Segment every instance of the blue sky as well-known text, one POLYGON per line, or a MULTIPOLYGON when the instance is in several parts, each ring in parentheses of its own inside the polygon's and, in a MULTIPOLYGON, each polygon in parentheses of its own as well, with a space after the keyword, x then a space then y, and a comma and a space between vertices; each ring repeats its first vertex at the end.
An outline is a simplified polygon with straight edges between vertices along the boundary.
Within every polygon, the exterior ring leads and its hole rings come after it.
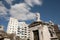
MULTIPOLYGON (((49 20, 52 20, 55 24, 60 24, 60 0, 43 0, 42 5, 38 3, 35 4, 36 3, 32 4, 33 6, 29 5, 27 2, 28 6, 27 7, 31 9, 26 9, 29 10, 29 13, 32 12, 34 16, 34 13, 39 12, 41 16, 41 20, 43 20, 43 21, 49 21, 49 20)), ((6 31, 7 25, 8 24, 8 20, 7 20, 11 16, 13 17, 13 16, 16 17, 16 16, 13 15, 14 13, 11 12, 11 15, 9 10, 11 9, 11 10, 14 9, 13 7, 17 6, 16 7, 18 6, 21 5, 20 3, 24 3, 24 0, 15 0, 11 2, 11 1, 6 1, 6 0, 4 0, 2 1, 2 0, 0 1, 0 6, 2 5, 3 6, 3 8, 0 7, 2 9, 4 8, 3 12, 1 13, 1 10, 0 10, 0 25, 3 25, 6 31), (6 9, 6 12, 5 12, 5 9, 6 9), (17 4, 16 6, 15 4, 17 4), (5 13, 7 13, 6 15, 5 13), (2 2, 2 4, 1 3, 2 2), (11 4, 11 3, 13 3, 11 4), (11 6, 13 6, 11 7, 11 6), (11 8, 12 8, 12 9, 11 8), (2 14, 2 15, 1 15, 2 14)), ((28 17, 32 20, 30 20, 27 18, 28 20, 25 20, 26 22, 30 24, 32 22, 35 21, 33 20, 29 17, 29 14, 28 14, 28 17)), ((19 12, 19 11, 16 11, 19 12)), ((25 5, 23 4, 23 5, 25 5)), ((17 9, 18 10, 18 9, 17 9)), ((24 12, 24 11, 23 11, 24 12)), ((33 17, 34 18, 34 17, 33 17)))

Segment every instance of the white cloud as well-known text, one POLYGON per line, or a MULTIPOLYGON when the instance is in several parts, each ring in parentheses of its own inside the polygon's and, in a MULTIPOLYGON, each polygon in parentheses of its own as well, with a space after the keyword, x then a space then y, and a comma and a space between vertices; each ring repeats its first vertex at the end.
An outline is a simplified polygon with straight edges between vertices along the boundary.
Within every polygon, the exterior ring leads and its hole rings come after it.
POLYGON ((7 16, 8 12, 7 14, 8 9, 4 8, 6 7, 0 6, 0 10, 1 8, 0 13, 0 17, 2 17, 6 19, 7 20, 10 18, 7 16))
POLYGON ((1 11, 0 9, 0 15, 6 14, 6 10, 7 11, 5 7, 1 6, 0 7, 1 11))
POLYGON ((2 1, 0 1, 0 6, 4 6, 2 3, 2 1))
POLYGON ((31 5, 29 6, 38 5, 42 5, 42 0, 24 0, 26 4, 31 5))
POLYGON ((6 14, 7 10, 2 3, 2 1, 0 1, 0 16, 6 15, 7 13, 6 14))
MULTIPOLYGON (((18 20, 30 20, 36 18, 36 16, 35 13, 33 13, 29 11, 32 9, 28 5, 30 5, 30 6, 34 6, 34 5, 41 5, 42 4, 42 2, 38 0, 25 0, 25 3, 19 3, 19 4, 11 5, 11 9, 9 10, 6 8, 5 7, 0 0, 0 8, 1 10, 0 10, 0 16, 2 16, 5 17, 7 20, 9 17, 8 16, 7 17, 5 15, 7 15, 8 13, 7 13, 8 10, 10 12, 11 17, 13 17, 13 18, 17 18, 18 20), (29 4, 27 5, 27 4, 29 4)), ((12 1, 14 1, 14 0, 4 0, 10 4, 12 4, 12 1)))
POLYGON ((12 4, 12 1, 15 1, 13 0, 5 0, 8 4, 12 4))
POLYGON ((31 12, 29 12, 30 8, 31 7, 29 7, 24 3, 19 3, 21 4, 16 4, 12 6, 11 7, 10 13, 12 17, 17 18, 19 20, 30 20, 35 18, 35 14, 31 12))
POLYGON ((4 5, 1 0, 0 3, 0 19, 1 17, 6 19, 7 21, 9 17, 7 17, 7 13, 8 15, 7 11, 9 11, 4 5))

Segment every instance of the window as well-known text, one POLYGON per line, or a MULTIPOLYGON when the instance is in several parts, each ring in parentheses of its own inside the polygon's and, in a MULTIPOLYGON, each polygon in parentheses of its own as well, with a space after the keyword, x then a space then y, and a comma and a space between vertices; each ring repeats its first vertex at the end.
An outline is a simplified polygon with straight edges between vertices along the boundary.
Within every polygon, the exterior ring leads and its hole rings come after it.
POLYGON ((24 31, 20 32, 23 34, 21 35, 24 35, 24 31))
POLYGON ((22 30, 24 30, 23 28, 22 30))
POLYGON ((26 26, 25 28, 27 28, 26 26))
POLYGON ((18 34, 19 34, 19 33, 18 32, 18 34))
POLYGON ((23 38, 25 36, 20 36, 23 38))
POLYGON ((14 32, 13 30, 12 32, 14 32))
POLYGON ((20 32, 19 29, 18 32, 20 32))
POLYGON ((25 37, 26 39, 26 36, 25 37))
POLYGON ((49 30, 49 32, 51 36, 52 38, 53 36, 53 35, 52 31, 49 30))
POLYGON ((27 35, 26 33, 25 35, 27 35))
POLYGON ((25 33, 27 33, 26 31, 25 33))

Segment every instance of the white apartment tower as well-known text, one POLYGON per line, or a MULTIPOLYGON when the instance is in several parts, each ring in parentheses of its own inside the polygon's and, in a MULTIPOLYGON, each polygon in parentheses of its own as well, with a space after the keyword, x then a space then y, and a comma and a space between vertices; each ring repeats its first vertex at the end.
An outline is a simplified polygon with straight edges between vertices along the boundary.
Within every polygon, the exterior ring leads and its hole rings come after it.
POLYGON ((18 25, 18 20, 14 18, 10 18, 7 29, 7 33, 12 34, 13 33, 17 35, 18 25))
POLYGON ((28 37, 29 33, 28 26, 25 22, 18 22, 18 20, 14 18, 10 18, 7 29, 7 33, 12 34, 13 33, 17 35, 15 36, 18 36, 23 39, 26 39, 24 38, 28 39, 29 35, 28 37))

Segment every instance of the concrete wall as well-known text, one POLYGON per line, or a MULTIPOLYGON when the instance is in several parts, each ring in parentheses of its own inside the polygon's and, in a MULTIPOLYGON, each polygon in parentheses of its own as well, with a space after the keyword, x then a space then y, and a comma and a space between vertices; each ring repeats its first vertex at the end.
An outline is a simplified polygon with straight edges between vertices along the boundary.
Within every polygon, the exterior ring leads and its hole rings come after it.
POLYGON ((43 30, 43 40, 50 40, 50 34, 48 28, 48 26, 44 25, 43 30))

